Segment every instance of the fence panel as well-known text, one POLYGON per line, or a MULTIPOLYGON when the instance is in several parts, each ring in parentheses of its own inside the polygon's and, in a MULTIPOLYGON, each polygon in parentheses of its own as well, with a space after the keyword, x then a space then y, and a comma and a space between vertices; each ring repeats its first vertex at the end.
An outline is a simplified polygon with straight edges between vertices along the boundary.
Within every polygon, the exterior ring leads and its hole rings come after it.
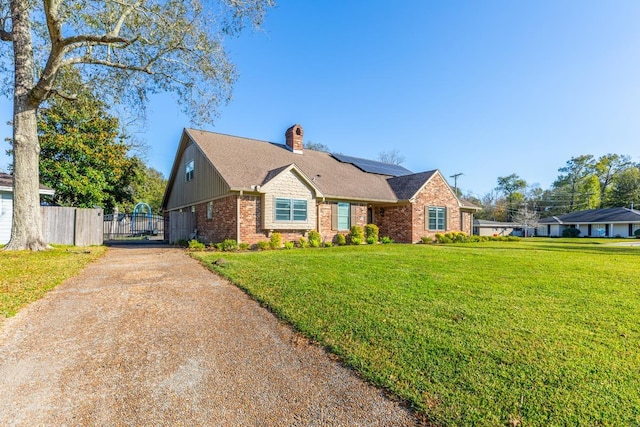
POLYGON ((76 209, 75 228, 75 245, 78 246, 103 245, 103 235, 102 231, 103 221, 103 209, 76 209))
POLYGON ((43 235, 45 242, 49 243, 67 245, 74 245, 75 233, 75 208, 65 207, 43 206, 41 208, 43 224, 43 235))
POLYGON ((105 240, 117 240, 121 239, 132 240, 140 239, 155 240, 164 240, 164 217, 160 215, 142 214, 118 213, 117 211, 112 214, 105 214, 103 224, 103 232, 105 240))
POLYGON ((93 209, 87 209, 68 207, 42 206, 41 210, 43 222, 43 237, 47 243, 69 245, 82 246, 99 245, 103 244, 102 231, 102 222, 103 210, 99 208, 93 209))
POLYGON ((183 212, 171 211, 169 214, 169 227, 170 227, 168 240, 170 244, 174 244, 181 240, 188 240, 196 228, 196 218, 194 213, 190 212, 183 212))

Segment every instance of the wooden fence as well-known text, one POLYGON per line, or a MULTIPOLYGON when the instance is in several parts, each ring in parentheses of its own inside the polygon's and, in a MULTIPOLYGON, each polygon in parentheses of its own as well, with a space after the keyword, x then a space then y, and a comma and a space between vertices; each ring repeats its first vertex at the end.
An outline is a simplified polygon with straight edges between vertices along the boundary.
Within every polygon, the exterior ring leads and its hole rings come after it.
POLYGON ((64 207, 42 206, 41 209, 43 221, 43 233, 46 243, 82 246, 99 245, 103 245, 103 211, 101 208, 91 209, 64 207))
POLYGON ((169 214, 169 230, 168 237, 165 233, 165 239, 167 239, 170 244, 174 244, 181 240, 189 240, 195 234, 196 224, 196 218, 194 213, 188 212, 183 212, 171 211, 169 214))

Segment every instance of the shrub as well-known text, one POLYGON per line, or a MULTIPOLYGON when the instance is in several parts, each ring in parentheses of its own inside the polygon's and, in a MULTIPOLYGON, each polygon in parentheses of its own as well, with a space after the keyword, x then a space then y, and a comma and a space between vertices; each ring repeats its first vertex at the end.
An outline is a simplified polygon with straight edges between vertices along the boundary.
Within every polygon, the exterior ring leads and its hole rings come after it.
POLYGON ((307 248, 309 245, 308 241, 303 237, 301 237, 298 241, 299 247, 302 248, 307 248))
POLYGON ((276 232, 275 232, 271 234, 269 244, 271 249, 279 249, 282 245, 282 237, 280 233, 276 232))
POLYGON ((387 244, 394 243, 394 240, 392 239, 388 236, 383 236, 381 239, 381 243, 383 244, 387 244))
POLYGON ((189 246, 189 242, 188 241, 184 239, 181 239, 177 241, 177 245, 185 248, 189 246))
POLYGON ((366 240, 369 244, 377 242, 379 239, 379 228, 377 225, 373 224, 367 224, 364 229, 365 233, 366 240), (374 241, 370 243, 370 240, 374 241))
POLYGON ((574 238, 579 236, 581 232, 579 229, 575 228, 567 228, 562 231, 562 237, 567 237, 574 238))
POLYGON ((377 239, 372 236, 370 236, 366 238, 366 243, 369 244, 373 244, 377 243, 377 239))
POLYGON ((434 240, 429 236, 422 236, 421 239, 421 243, 426 244, 430 243, 434 240))
POLYGON ((350 230, 349 239, 350 243, 353 245, 359 245, 363 243, 364 241, 364 233, 363 228, 357 225, 353 225, 350 230))
POLYGON ((236 240, 232 239, 226 239, 220 244, 221 246, 221 250, 229 252, 238 250, 238 244, 236 240))
POLYGON ((309 244, 312 247, 320 247, 322 242, 322 238, 319 232, 314 230, 310 230, 308 234, 308 238, 309 244))
POLYGON ((331 242, 324 242, 323 245, 325 247, 332 247, 333 245, 333 243, 331 242))
POLYGON ((340 234, 340 233, 336 235, 336 244, 340 246, 346 245, 346 237, 344 234, 340 234))
POLYGON ((634 235, 635 237, 640 239, 640 229, 636 229, 638 230, 635 230, 634 235))
POLYGON ((240 250, 241 250, 245 251, 250 249, 251 245, 249 243, 243 242, 238 245, 240 250))
POLYGON ((268 241, 259 241, 257 244, 258 249, 261 250, 266 250, 270 248, 270 242, 268 241))
POLYGON ((201 251, 205 250, 205 244, 194 239, 193 239, 188 242, 188 248, 193 251, 201 251))
POLYGON ((287 249, 293 249, 295 245, 294 242, 290 241, 284 243, 284 248, 287 249))

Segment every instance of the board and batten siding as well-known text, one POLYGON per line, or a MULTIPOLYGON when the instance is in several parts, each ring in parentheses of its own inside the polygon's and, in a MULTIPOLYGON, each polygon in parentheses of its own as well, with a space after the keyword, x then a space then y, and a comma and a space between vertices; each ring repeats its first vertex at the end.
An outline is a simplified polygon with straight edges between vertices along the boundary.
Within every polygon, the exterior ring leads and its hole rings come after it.
POLYGON ((12 218, 13 208, 13 204, 12 193, 6 192, 0 192, 0 244, 5 244, 9 242, 11 234, 12 218))
POLYGON ((294 171, 290 170, 288 172, 278 176, 268 183, 268 189, 263 196, 263 228, 267 230, 309 230, 316 229, 316 224, 317 210, 314 190, 307 185, 294 171), (275 198, 297 199, 307 201, 307 221, 275 221, 275 198))
POLYGON ((179 161, 175 179, 167 204, 167 210, 173 210, 188 207, 208 200, 226 195, 229 191, 229 187, 219 174, 194 143, 190 143, 184 150, 181 155, 179 161), (193 179, 187 182, 185 172, 186 165, 192 160, 194 161, 194 168, 193 179))

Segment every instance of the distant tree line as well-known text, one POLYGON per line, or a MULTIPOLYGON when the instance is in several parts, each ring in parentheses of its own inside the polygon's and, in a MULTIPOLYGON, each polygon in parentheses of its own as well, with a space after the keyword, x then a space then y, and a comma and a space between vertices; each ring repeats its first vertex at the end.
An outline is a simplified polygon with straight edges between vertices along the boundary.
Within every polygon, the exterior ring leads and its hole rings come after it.
POLYGON ((558 169, 559 175, 548 190, 544 190, 536 185, 530 185, 522 178, 515 173, 497 178, 497 185, 494 190, 479 198, 468 194, 465 198, 483 207, 475 218, 499 221, 512 221, 516 217, 521 218, 526 211, 541 217, 564 214, 587 209, 634 206, 640 209, 640 164, 632 162, 629 155, 607 154, 597 158, 592 155, 582 155, 573 157, 562 167, 558 169))

